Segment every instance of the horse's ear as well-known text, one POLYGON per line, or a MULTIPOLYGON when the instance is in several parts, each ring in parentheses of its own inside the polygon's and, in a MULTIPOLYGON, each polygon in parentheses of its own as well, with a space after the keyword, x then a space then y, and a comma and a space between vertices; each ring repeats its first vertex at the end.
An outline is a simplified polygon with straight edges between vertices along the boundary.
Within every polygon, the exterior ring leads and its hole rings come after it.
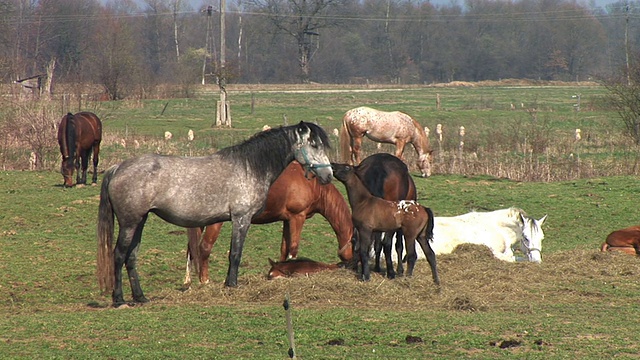
POLYGON ((270 265, 271 266, 273 266, 277 263, 272 260, 273 259, 268 258, 270 265))
POLYGON ((544 215, 541 219, 537 220, 537 221, 539 225, 539 226, 543 226, 542 225, 545 221, 547 217, 548 214, 544 215))
POLYGON ((520 220, 521 220, 523 224, 526 224, 527 220, 527 216, 523 214, 523 212, 519 211, 521 212, 518 212, 520 220))

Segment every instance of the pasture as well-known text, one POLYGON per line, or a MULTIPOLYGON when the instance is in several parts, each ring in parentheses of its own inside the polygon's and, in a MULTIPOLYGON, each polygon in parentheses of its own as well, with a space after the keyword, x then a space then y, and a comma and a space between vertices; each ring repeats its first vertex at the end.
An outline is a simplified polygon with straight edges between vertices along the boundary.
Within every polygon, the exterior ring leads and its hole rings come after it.
MULTIPOLYGON (((599 253, 598 247, 610 231, 637 224, 638 181, 634 174, 635 148, 622 138, 613 112, 600 105, 604 90, 597 88, 506 88, 408 90, 364 93, 239 93, 230 95, 234 129, 211 129, 213 98, 171 100, 161 116, 166 101, 90 104, 105 125, 100 170, 125 158, 141 153, 205 154, 241 140, 267 124, 275 126, 283 122, 316 121, 331 133, 347 109, 368 103, 387 110, 402 109, 433 130, 438 122, 451 129, 463 124, 468 131, 464 150, 475 151, 479 159, 501 146, 513 163, 511 178, 480 174, 481 164, 489 173, 500 171, 499 162, 482 162, 465 176, 455 155, 457 138, 452 135, 441 162, 436 162, 432 178, 414 177, 420 202, 433 209, 436 216, 453 216, 473 210, 491 210, 517 205, 537 219, 547 214, 541 264, 500 262, 485 249, 467 246, 451 255, 437 257, 442 287, 435 287, 426 261, 418 261, 414 277, 389 280, 375 273, 369 282, 358 282, 354 273, 344 270, 291 279, 265 280, 269 259, 279 255, 281 230, 280 224, 252 225, 244 247, 237 288, 224 288, 231 225, 226 224, 210 258, 211 285, 201 286, 196 281, 189 291, 183 289, 187 237, 185 230, 151 215, 143 233, 138 268, 149 304, 128 308, 111 309, 111 295, 100 293, 95 276, 98 187, 63 188, 56 149, 50 150, 49 168, 41 171, 3 170, 0 174, 0 352, 3 358, 254 358, 275 359, 287 357, 286 323, 282 303, 287 292, 291 298, 297 354, 302 359, 361 358, 533 358, 634 358, 640 351, 635 335, 640 327, 634 319, 640 287, 640 264, 635 257, 616 253, 599 253), (533 134, 553 145, 554 152, 525 152, 533 134), (518 175, 545 168, 551 182, 520 182, 518 175), (510 110, 509 103, 538 103, 537 121, 525 110, 510 110), (570 139, 575 127, 592 136, 576 150, 570 139), (582 92, 583 112, 573 112, 571 94, 582 92), (442 92, 442 110, 435 110, 434 92, 442 92), (193 144, 184 140, 188 128, 197 132, 193 144), (172 142, 161 139, 164 130, 175 133, 172 142), (137 140, 141 147, 121 146, 122 138, 128 145, 137 140)), ((337 261, 335 235, 325 220, 317 215, 306 222, 298 255, 329 263, 337 261)), ((19 163, 21 155, 17 150, 12 163, 19 163)), ((125 283, 125 300, 132 297, 125 283)), ((344 195, 344 186, 334 181, 344 195)))

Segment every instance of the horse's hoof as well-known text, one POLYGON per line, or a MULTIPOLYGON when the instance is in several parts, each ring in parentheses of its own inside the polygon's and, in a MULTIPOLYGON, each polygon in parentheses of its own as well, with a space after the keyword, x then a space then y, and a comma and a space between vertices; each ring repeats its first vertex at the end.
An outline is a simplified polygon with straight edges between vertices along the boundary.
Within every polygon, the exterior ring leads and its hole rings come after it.
POLYGON ((133 298, 135 303, 139 303, 141 304, 150 302, 146 297, 142 296, 140 297, 133 298))
POLYGON ((124 306, 125 308, 130 306, 124 300, 122 301, 114 301, 112 305, 115 308, 120 308, 124 306))
POLYGON ((97 183, 96 182, 92 182, 91 185, 92 186, 97 186, 97 183))
POLYGON ((395 273, 387 273, 387 278, 393 280, 391 279, 395 279, 396 275, 395 273))
POLYGON ((86 185, 84 184, 76 184, 76 187, 78 188, 82 188, 86 185))

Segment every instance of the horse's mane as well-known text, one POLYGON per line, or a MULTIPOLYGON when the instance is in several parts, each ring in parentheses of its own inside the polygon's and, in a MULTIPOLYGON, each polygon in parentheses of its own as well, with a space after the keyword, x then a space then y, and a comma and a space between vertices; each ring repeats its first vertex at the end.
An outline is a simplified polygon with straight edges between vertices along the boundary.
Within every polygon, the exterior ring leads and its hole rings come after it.
POLYGON ((76 125, 74 119, 74 115, 70 112, 64 116, 61 124, 64 128, 63 139, 64 149, 66 152, 68 161, 73 162, 75 157, 76 149, 76 125))
POLYGON ((241 143, 219 150, 217 154, 236 163, 238 166, 242 166, 260 176, 271 174, 278 175, 291 161, 293 157, 292 147, 297 138, 296 131, 305 127, 310 130, 312 138, 318 142, 322 143, 326 148, 330 148, 329 138, 325 131, 317 125, 311 123, 301 122, 299 124, 285 127, 275 128, 257 133, 241 143))

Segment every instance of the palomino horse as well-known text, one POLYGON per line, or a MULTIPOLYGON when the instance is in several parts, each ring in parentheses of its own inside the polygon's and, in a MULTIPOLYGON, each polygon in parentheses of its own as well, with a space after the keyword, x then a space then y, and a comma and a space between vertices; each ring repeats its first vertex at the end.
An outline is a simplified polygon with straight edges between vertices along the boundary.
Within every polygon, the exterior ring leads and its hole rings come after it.
POLYGON ((605 242, 600 247, 601 251, 618 251, 633 255, 640 255, 640 226, 634 226, 614 231, 608 235, 605 242))
MULTIPOLYGON (((417 201, 417 193, 415 184, 405 163, 395 156, 385 153, 378 153, 365 158, 356 168, 356 173, 362 181, 365 186, 373 196, 379 197, 391 201, 410 200, 417 201)), ((403 239, 402 230, 399 229, 394 232, 390 232, 386 233, 384 242, 381 241, 381 232, 374 232, 375 262, 374 271, 380 272, 380 256, 383 244, 389 247, 393 246, 391 238, 395 235, 399 239, 403 239)), ((396 274, 393 268, 393 264, 390 259, 385 258, 386 264, 387 277, 393 279, 396 274)), ((397 258, 402 258, 403 246, 402 241, 396 243, 397 258)), ((404 271, 402 262, 397 262, 398 274, 402 275, 404 271)))
MULTIPOLYGON (((430 243, 433 234, 434 224, 432 211, 414 201, 389 201, 371 195, 358 176, 352 166, 332 163, 334 171, 334 177, 345 185, 352 210, 352 217, 357 233, 354 250, 357 254, 355 258, 361 262, 362 270, 360 278, 365 281, 370 280, 369 253, 373 240, 373 232, 384 232, 402 229, 407 247, 407 276, 412 275, 417 257, 415 247, 416 239, 427 254, 434 282, 439 285, 439 278, 437 270, 435 254, 431 248, 430 243)), ((391 250, 390 246, 385 246, 385 257, 390 258, 391 250)))
MULTIPOLYGON (((251 224, 263 224, 283 221, 283 226, 280 261, 283 261, 289 257, 296 258, 302 230, 305 220, 318 213, 325 217, 335 232, 338 240, 338 255, 342 261, 350 261, 352 257, 351 239, 353 234, 353 226, 349 207, 340 193, 332 183, 322 185, 313 174, 305 174, 305 170, 297 161, 293 161, 280 175, 269 189, 264 210, 251 220, 251 224)), ((218 237, 223 223, 217 223, 206 227, 201 240, 202 228, 188 228, 189 241, 188 252, 188 258, 192 259, 201 284, 209 283, 209 258, 212 248, 218 237)), ((187 261, 185 283, 187 287, 191 282, 189 265, 191 261, 187 261)))
POLYGON ((267 275, 267 279, 271 280, 272 279, 297 276, 302 275, 307 275, 309 274, 327 270, 334 270, 340 268, 342 264, 328 264, 304 258, 299 258, 297 259, 290 259, 285 261, 275 262, 269 258, 269 261, 271 267, 267 275))
MULTIPOLYGON (((527 257, 523 260, 537 263, 541 262, 542 241, 545 237, 541 227, 546 219, 546 215, 539 220, 529 217, 522 209, 512 207, 489 212, 473 212, 453 217, 435 217, 434 237, 431 245, 437 255, 452 253, 458 245, 467 243, 488 246, 495 257, 504 261, 515 262, 514 249, 518 249, 527 257)), ((418 248, 418 258, 425 258, 418 248)), ((397 257, 392 260, 397 261, 397 257)))
POLYGON ((97 227, 98 241, 98 282, 102 290, 113 290, 112 296, 114 307, 124 303, 122 284, 122 267, 126 264, 134 302, 147 302, 140 285, 136 264, 137 255, 145 222, 151 211, 166 221, 182 227, 199 227, 225 221, 233 222, 232 238, 229 255, 229 264, 225 285, 231 287, 237 286, 238 269, 241 259, 243 245, 253 217, 263 209, 269 188, 284 169, 295 159, 304 167, 315 173, 321 183, 329 183, 332 179, 332 170, 324 148, 330 147, 327 133, 316 124, 301 122, 296 125, 260 132, 242 143, 225 148, 207 157, 184 157, 150 154, 127 160, 106 170, 101 188, 97 227), (118 220, 119 230, 117 242, 113 249, 114 227, 114 215, 118 220))
POLYGON ((90 112, 79 112, 75 114, 69 113, 61 118, 58 128, 58 132, 57 136, 62 158, 61 172, 64 178, 64 187, 70 187, 74 185, 72 179, 74 168, 77 173, 76 184, 81 185, 86 184, 87 171, 89 159, 93 151, 93 170, 92 185, 96 185, 98 173, 97 168, 99 160, 99 153, 102 136, 102 125, 100 119, 94 114, 90 112))
POLYGON ((418 166, 424 178, 431 175, 431 150, 427 134, 417 121, 406 114, 398 111, 390 112, 381 111, 366 107, 359 107, 345 112, 342 126, 339 135, 342 158, 343 162, 355 165, 360 164, 360 155, 362 140, 365 136, 376 142, 393 144, 397 147, 395 155, 402 160, 404 148, 407 143, 411 143, 418 154, 418 166))

